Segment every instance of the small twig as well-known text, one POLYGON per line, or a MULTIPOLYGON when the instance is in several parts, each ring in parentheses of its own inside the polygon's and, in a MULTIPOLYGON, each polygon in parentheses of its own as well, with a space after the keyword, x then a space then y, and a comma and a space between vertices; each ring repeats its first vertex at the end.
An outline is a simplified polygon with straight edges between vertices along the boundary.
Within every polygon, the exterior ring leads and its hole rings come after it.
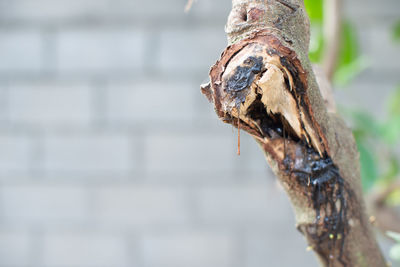
POLYGON ((329 80, 331 81, 336 67, 340 47, 341 21, 341 0, 324 0, 324 14, 323 33, 326 45, 322 64, 324 70, 329 80))

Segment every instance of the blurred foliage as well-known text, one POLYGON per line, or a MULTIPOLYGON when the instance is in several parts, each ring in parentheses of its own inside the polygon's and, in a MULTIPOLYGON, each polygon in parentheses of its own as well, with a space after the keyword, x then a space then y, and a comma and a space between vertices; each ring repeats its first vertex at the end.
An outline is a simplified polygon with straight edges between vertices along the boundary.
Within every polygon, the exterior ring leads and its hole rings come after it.
POLYGON ((368 61, 365 57, 360 55, 360 51, 355 28, 351 24, 350 22, 346 21, 342 23, 341 41, 338 60, 337 64, 337 68, 334 77, 334 82, 342 86, 348 84, 352 80, 360 73, 368 67, 368 61))
MULTIPOLYGON (((362 56, 361 57, 356 31, 349 21, 342 22, 339 53, 336 70, 334 76, 334 83, 341 85, 346 85, 360 73, 368 67, 368 60, 362 56)), ((323 7, 324 7, 323 0, 305 0, 306 9, 311 21, 311 37, 309 55, 311 61, 315 63, 321 62, 323 58, 325 45, 324 41, 323 26, 323 18, 324 14, 323 7)))
POLYGON ((378 167, 376 163, 375 165, 376 159, 373 154, 369 151, 368 147, 365 145, 363 141, 359 141, 361 139, 356 137, 356 143, 358 147, 360 154, 361 174, 362 178, 362 183, 364 190, 367 190, 373 186, 378 177, 378 167))
POLYGON ((385 202, 386 205, 391 206, 398 206, 400 203, 400 189, 397 189, 390 193, 385 202))
POLYGON ((393 260, 398 261, 400 262, 400 233, 391 232, 387 232, 387 235, 393 239, 396 243, 391 249, 389 253, 390 258, 393 260))
POLYGON ((305 0, 306 9, 310 19, 311 23, 311 36, 309 54, 310 60, 313 62, 320 62, 322 59, 324 48, 324 41, 322 25, 323 25, 323 0, 305 0))
MULTIPOLYGON (((345 109, 344 113, 351 121, 353 125, 353 131, 360 154, 361 173, 364 192, 367 192, 375 186, 387 186, 400 175, 400 166, 399 159, 396 157, 394 145, 399 143, 400 139, 400 84, 390 97, 387 104, 387 113, 386 117, 383 121, 379 121, 366 112, 357 110, 345 109)), ((342 21, 340 46, 337 64, 333 80, 335 84, 343 86, 347 84, 369 66, 369 62, 365 56, 361 55, 356 31, 352 24, 348 21, 342 21)), ((324 0, 305 0, 306 9, 311 21, 311 38, 309 55, 312 62, 319 63, 323 60, 324 48, 323 20, 324 16, 324 0)), ((400 42, 400 20, 393 26, 393 39, 400 42)), ((387 201, 392 205, 400 205, 400 198, 399 193, 393 193, 387 201)))
MULTIPOLYGON (((363 187, 366 192, 370 190, 375 185, 387 186, 399 176, 400 172, 400 163, 396 156, 395 145, 399 143, 400 139, 400 86, 397 88, 388 99, 386 119, 380 122, 367 113, 353 110, 346 110, 345 114, 351 119, 352 123, 354 136, 356 140, 360 154, 361 173, 362 177, 363 187)), ((391 204, 396 204, 400 205, 400 201, 396 203, 392 202, 391 204)))
POLYGON ((323 19, 323 0, 306 0, 304 1, 306 8, 306 10, 311 21, 311 23, 319 22, 322 23, 323 19))
POLYGON ((322 29, 322 25, 312 24, 311 31, 311 36, 313 36, 310 41, 309 52, 309 57, 312 63, 313 62, 321 62, 322 60, 324 44, 324 41, 322 29))
POLYGON ((400 42, 400 20, 398 21, 394 24, 393 31, 393 39, 398 42, 400 42))

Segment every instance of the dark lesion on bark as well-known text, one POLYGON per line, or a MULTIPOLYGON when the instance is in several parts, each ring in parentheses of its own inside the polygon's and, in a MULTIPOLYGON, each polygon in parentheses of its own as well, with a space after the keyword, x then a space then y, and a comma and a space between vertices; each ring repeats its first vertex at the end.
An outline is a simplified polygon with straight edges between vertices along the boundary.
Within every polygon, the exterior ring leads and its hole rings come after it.
POLYGON ((287 91, 295 100, 294 109, 304 113, 299 115, 300 124, 304 135, 299 135, 284 114, 271 112, 262 100, 264 91, 256 83, 268 70, 268 66, 264 65, 265 58, 259 56, 260 49, 256 49, 257 53, 251 54, 226 75, 226 71, 236 55, 252 42, 241 44, 228 48, 210 72, 211 83, 202 87, 202 91, 214 105, 218 116, 225 122, 245 130, 255 138, 278 165, 287 180, 282 182, 288 184, 292 191, 304 198, 308 204, 315 212, 315 220, 306 224, 301 224, 297 227, 306 237, 313 249, 328 266, 330 262, 340 262, 342 266, 346 266, 347 260, 343 254, 347 234, 351 228, 348 223, 349 205, 349 199, 353 197, 350 187, 342 177, 339 170, 330 157, 324 143, 324 138, 319 135, 317 142, 321 143, 317 146, 310 141, 314 137, 306 131, 305 123, 311 124, 312 128, 318 128, 312 121, 312 117, 306 93, 307 84, 304 78, 304 70, 299 69, 299 64, 293 63, 296 57, 276 40, 267 38, 267 44, 261 53, 277 57, 277 63, 283 72, 283 68, 287 70, 284 75, 284 85, 287 91), (306 115, 309 119, 306 123, 302 120, 306 115))
POLYGON ((353 194, 344 180, 341 176, 338 169, 334 164, 329 156, 325 155, 322 158, 313 148, 299 142, 302 147, 303 155, 299 155, 295 158, 286 157, 283 163, 287 166, 285 170, 291 178, 292 182, 297 184, 297 190, 302 189, 304 194, 308 199, 316 213, 315 222, 305 225, 299 225, 298 229, 311 241, 310 246, 328 263, 336 260, 342 263, 343 266, 347 266, 343 254, 345 239, 350 228, 348 222, 348 209, 347 202, 353 194))
POLYGON ((245 89, 249 88, 249 87, 253 81, 255 75, 260 73, 262 69, 262 57, 255 57, 251 56, 245 60, 243 66, 238 66, 235 70, 234 74, 228 79, 226 86, 226 91, 236 103, 238 105, 244 102, 246 98, 246 93, 247 93, 245 89))
MULTIPOLYGON (((281 169, 290 177, 290 182, 292 189, 308 198, 309 205, 315 210, 315 222, 305 225, 300 225, 299 229, 304 235, 308 236, 311 242, 310 246, 328 263, 335 260, 341 262, 343 266, 346 266, 346 261, 343 256, 343 250, 345 242, 345 237, 349 230, 347 214, 348 212, 347 201, 352 195, 351 191, 340 174, 338 169, 326 153, 322 156, 317 152, 311 146, 295 135, 289 124, 284 117, 279 114, 273 115, 268 115, 265 107, 261 100, 261 95, 258 95, 256 99, 249 108, 246 116, 250 117, 253 121, 257 121, 262 131, 261 135, 266 138, 272 141, 281 141, 270 143, 275 144, 287 143, 296 144, 296 153, 289 153, 289 151, 284 151, 284 157, 280 162, 281 169)), ((274 147, 268 149, 276 150, 274 147)))

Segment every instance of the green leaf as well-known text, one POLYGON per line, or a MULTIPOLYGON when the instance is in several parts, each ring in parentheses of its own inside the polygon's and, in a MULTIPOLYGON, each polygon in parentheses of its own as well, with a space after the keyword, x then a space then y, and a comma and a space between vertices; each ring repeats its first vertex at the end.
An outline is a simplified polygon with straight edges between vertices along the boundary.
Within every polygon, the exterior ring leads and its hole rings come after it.
POLYGON ((359 111, 351 111, 349 114, 351 117, 353 123, 353 127, 359 136, 371 135, 374 136, 379 136, 380 134, 381 129, 380 128, 377 124, 374 118, 369 114, 365 112, 359 111))
POLYGON ((388 119, 381 125, 381 129, 382 135, 385 141, 389 144, 394 144, 400 140, 400 86, 398 86, 391 95, 388 99, 387 105, 388 109, 388 119))
POLYGON ((382 125, 381 129, 382 135, 385 141, 389 144, 393 144, 397 143, 400 139, 400 115, 396 116, 392 116, 387 120, 385 124, 382 125))
POLYGON ((358 41, 356 36, 356 32, 352 25, 348 22, 343 22, 342 26, 341 41, 339 64, 341 64, 345 65, 349 64, 358 58, 359 54, 359 46, 358 41))
POLYGON ((352 62, 348 64, 342 64, 338 66, 335 72, 334 77, 334 83, 340 86, 344 86, 348 84, 359 74, 370 66, 370 61, 365 57, 363 55, 352 62))
POLYGON ((336 71, 334 79, 338 84, 345 85, 352 79, 367 67, 369 66, 368 60, 364 57, 360 57, 360 51, 358 42, 356 32, 353 26, 349 22, 345 22, 342 24, 341 41, 339 52, 339 57, 336 71))
POLYGON ((396 261, 400 261, 400 244, 397 244, 393 246, 390 250, 389 255, 392 260, 396 261))
POLYGON ((390 206, 399 206, 400 204, 400 189, 397 189, 390 193, 388 197, 386 198, 385 203, 390 206))
POLYGON ((400 116, 400 85, 398 85, 394 92, 393 92, 389 98, 389 102, 388 104, 389 110, 388 110, 390 115, 399 116, 400 116))
POLYGON ((397 244, 396 244, 390 249, 389 254, 390 258, 395 261, 400 261, 400 233, 398 233, 389 231, 385 233, 387 234, 387 235, 395 240, 397 244))
POLYGON ((396 179, 400 172, 400 167, 399 163, 397 159, 393 154, 389 159, 388 161, 389 165, 388 165, 386 173, 383 175, 382 180, 387 183, 391 182, 395 179, 396 179))
POLYGON ((311 24, 311 35, 310 42, 309 57, 311 62, 316 63, 321 62, 323 54, 324 47, 323 24, 323 4, 324 0, 304 0, 306 10, 309 16, 311 24))
POLYGON ((400 41, 400 20, 398 21, 397 21, 393 27, 393 39, 396 41, 400 41))
POLYGON ((315 22, 321 22, 322 24, 323 18, 323 0, 306 0, 304 1, 306 9, 306 10, 312 23, 315 22))
POLYGON ((358 139, 360 140, 356 140, 359 152, 360 152, 360 159, 361 171, 362 183, 364 191, 367 192, 370 190, 377 180, 378 178, 378 172, 377 168, 376 161, 373 155, 368 149, 367 147, 362 140, 358 139))
POLYGON ((398 243, 400 243, 400 233, 395 232, 391 231, 387 231, 386 233, 389 237, 393 239, 398 243))

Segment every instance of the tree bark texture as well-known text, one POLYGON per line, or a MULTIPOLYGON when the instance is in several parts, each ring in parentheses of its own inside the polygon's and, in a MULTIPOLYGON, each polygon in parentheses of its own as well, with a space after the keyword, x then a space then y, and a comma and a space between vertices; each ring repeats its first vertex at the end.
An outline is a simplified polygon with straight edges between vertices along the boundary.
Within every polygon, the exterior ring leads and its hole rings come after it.
POLYGON ((377 244, 366 215, 360 182, 359 155, 351 132, 336 114, 332 97, 326 87, 320 89, 308 58, 309 32, 309 22, 302 0, 233 0, 233 4, 226 28, 229 45, 210 71, 210 83, 202 85, 202 91, 213 105, 218 116, 225 122, 244 130, 254 137, 265 153, 265 157, 288 194, 294 210, 298 229, 306 238, 309 245, 316 253, 322 266, 387 266, 377 244))

